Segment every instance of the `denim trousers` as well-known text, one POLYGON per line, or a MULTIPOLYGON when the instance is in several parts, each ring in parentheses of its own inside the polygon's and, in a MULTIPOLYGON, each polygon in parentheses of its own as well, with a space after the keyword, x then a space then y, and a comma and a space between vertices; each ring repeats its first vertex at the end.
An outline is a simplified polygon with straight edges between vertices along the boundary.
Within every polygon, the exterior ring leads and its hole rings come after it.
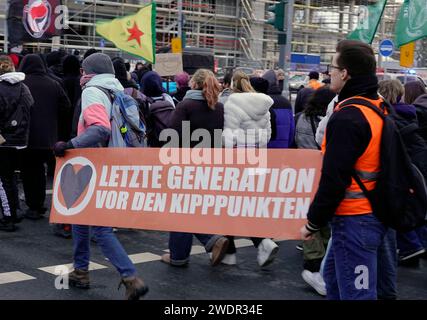
POLYGON ((377 280, 377 291, 378 299, 385 300, 393 300, 397 299, 397 252, 396 235, 396 231, 392 229, 388 229, 378 250, 377 280))
POLYGON ((90 239, 91 231, 96 238, 97 243, 105 257, 109 259, 109 260, 123 278, 137 275, 136 274, 136 269, 122 246, 114 234, 111 227, 93 227, 81 225, 72 225, 72 233, 74 249, 74 269, 88 270, 90 257, 90 239))
POLYGON ((404 256, 427 247, 427 226, 423 226, 415 230, 405 233, 397 232, 397 246, 399 250, 399 255, 404 256))
POLYGON ((387 230, 387 229, 373 214, 363 214, 365 215, 342 216, 334 216, 331 223, 332 237, 330 250, 327 255, 323 272, 326 285, 328 299, 335 300, 373 300, 377 299, 377 265, 378 251, 387 230))
POLYGON ((192 243, 193 239, 193 235, 203 244, 207 252, 211 252, 213 247, 215 243, 221 236, 217 235, 197 234, 178 232, 170 232, 169 239, 169 245, 171 264, 179 266, 180 265, 184 265, 188 263, 191 251, 192 243))

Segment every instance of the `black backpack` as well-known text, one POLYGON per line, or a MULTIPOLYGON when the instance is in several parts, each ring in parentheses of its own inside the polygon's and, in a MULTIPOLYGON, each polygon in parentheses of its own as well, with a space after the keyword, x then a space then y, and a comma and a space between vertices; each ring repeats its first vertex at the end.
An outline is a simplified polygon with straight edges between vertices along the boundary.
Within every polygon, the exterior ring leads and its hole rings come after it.
POLYGON ((147 98, 149 105, 149 114, 146 120, 147 122, 147 126, 149 129, 147 133, 148 141, 148 145, 151 147, 161 147, 167 142, 163 141, 159 141, 160 134, 162 130, 170 127, 170 120, 175 108, 172 104, 163 97, 160 99, 155 99, 148 97, 147 98))
POLYGON ((417 126, 413 124, 406 125, 402 119, 388 103, 384 102, 382 106, 387 114, 365 99, 356 98, 347 100, 341 107, 353 105, 363 105, 373 110, 382 118, 384 122, 381 140, 380 155, 380 170, 375 189, 368 191, 355 171, 353 177, 356 181, 370 202, 374 213, 381 222, 398 231, 405 232, 413 230, 425 224, 427 209, 427 191, 425 179, 420 170, 419 151, 427 152, 425 146, 421 149, 415 145, 417 140, 410 137, 416 134, 417 126))

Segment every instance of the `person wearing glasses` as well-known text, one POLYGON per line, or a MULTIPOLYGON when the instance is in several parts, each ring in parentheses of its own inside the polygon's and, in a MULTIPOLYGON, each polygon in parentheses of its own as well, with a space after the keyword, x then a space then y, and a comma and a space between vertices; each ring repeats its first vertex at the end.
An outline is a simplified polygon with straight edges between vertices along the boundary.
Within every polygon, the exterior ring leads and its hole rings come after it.
POLYGON ((375 187, 376 173, 380 171, 380 145, 383 123, 382 119, 365 105, 371 103, 381 108, 382 99, 378 94, 378 81, 376 75, 376 62, 373 50, 368 44, 352 40, 343 40, 336 46, 336 53, 329 68, 331 79, 330 89, 338 94, 338 102, 328 122, 322 145, 322 151, 324 155, 322 174, 318 190, 307 214, 308 223, 301 228, 302 240, 309 240, 323 227, 331 223, 332 237, 330 247, 324 266, 323 273, 328 299, 337 300, 377 300, 377 255, 387 229, 372 213, 372 206, 352 176, 355 171, 370 191, 375 187), (342 107, 344 101, 355 96, 364 101, 342 107))

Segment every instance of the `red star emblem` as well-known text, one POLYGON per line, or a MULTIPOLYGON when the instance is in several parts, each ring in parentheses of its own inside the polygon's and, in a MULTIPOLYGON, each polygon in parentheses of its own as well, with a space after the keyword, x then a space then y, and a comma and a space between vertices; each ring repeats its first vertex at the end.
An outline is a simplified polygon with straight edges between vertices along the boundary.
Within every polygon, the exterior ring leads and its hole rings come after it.
POLYGON ((136 40, 138 43, 140 47, 141 45, 140 37, 144 35, 144 34, 138 27, 136 23, 137 22, 134 22, 134 26, 132 28, 128 28, 127 30, 130 34, 127 41, 136 40))

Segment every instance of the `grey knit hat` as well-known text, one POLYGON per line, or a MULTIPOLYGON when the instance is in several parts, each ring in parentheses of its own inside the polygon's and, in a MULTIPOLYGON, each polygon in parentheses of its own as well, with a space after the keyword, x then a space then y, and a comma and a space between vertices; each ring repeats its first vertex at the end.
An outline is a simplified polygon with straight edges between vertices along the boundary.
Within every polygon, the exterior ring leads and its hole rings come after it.
POLYGON ((111 74, 115 74, 115 72, 112 61, 108 55, 101 53, 95 53, 87 57, 83 62, 82 67, 86 74, 104 74, 106 73, 111 74))

